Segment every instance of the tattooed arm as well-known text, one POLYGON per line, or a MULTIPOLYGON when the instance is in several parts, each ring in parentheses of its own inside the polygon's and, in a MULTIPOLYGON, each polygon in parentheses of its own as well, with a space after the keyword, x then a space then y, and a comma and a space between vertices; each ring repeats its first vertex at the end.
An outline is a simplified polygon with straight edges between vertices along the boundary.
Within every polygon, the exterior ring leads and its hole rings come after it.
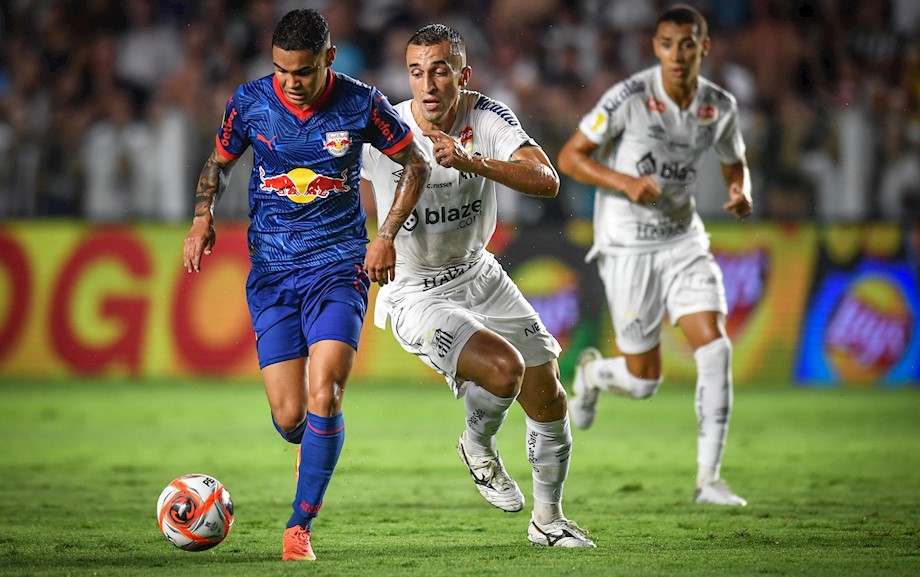
POLYGON ((202 255, 209 255, 216 241, 213 216, 214 208, 225 190, 229 181, 230 174, 235 161, 227 158, 215 149, 204 165, 199 178, 196 190, 193 222, 184 243, 184 251, 183 264, 188 272, 199 272, 202 255))
POLYGON ((376 282, 382 286, 395 279, 395 267, 396 253, 394 243, 396 235, 414 209, 428 181, 431 169, 426 155, 417 142, 413 140, 411 144, 389 158, 405 167, 396 188, 393 203, 386 218, 379 225, 377 235, 369 244, 364 265, 372 282, 376 282))

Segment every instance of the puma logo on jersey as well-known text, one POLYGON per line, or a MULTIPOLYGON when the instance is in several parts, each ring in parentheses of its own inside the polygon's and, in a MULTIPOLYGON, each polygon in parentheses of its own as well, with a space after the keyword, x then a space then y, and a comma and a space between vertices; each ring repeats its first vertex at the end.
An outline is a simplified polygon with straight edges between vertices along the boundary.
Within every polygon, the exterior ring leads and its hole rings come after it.
POLYGON ((278 136, 272 136, 271 139, 268 139, 260 133, 257 133, 257 141, 263 142, 270 149, 268 150, 273 150, 273 142, 278 136))

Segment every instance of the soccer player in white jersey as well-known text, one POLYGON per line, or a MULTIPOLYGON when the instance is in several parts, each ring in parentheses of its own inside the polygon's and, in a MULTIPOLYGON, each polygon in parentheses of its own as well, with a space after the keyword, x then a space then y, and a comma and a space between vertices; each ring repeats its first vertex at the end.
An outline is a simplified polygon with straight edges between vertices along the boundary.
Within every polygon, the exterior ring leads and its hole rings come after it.
MULTIPOLYGON (((458 452, 484 499, 506 512, 521 511, 525 499, 499 458, 495 436, 516 399, 526 414, 526 455, 532 466, 534 504, 527 538, 537 545, 564 547, 595 547, 585 531, 564 516, 561 504, 572 444, 565 391, 559 380, 557 358, 561 347, 486 246, 496 227, 495 182, 529 195, 554 198, 559 189, 559 177, 546 154, 525 132, 514 113, 502 103, 464 88, 472 75, 462 37, 454 30, 438 23, 421 28, 407 43, 406 59, 413 98, 395 106, 433 161, 429 185, 396 240, 396 272, 379 291, 374 322, 383 329, 389 316, 393 334, 402 346, 445 377, 456 397, 465 399, 466 427, 458 440, 458 452)), ((388 207, 403 168, 371 148, 364 147, 362 176, 373 185, 378 207, 388 207)))
POLYGON ((580 353, 569 411, 577 427, 589 428, 594 419, 599 395, 603 390, 638 399, 654 395, 662 381, 660 336, 664 314, 682 330, 692 347, 698 371, 695 402, 699 428, 695 502, 744 506, 746 501, 731 491, 719 475, 732 403, 731 345, 725 330, 726 301, 721 272, 709 249, 709 240, 695 206, 694 194, 698 161, 705 150, 712 146, 720 160, 729 198, 723 208, 740 219, 752 214, 750 179, 734 96, 698 75, 700 65, 710 46, 706 21, 697 10, 682 4, 665 10, 656 23, 653 47, 660 64, 636 74, 610 88, 583 120, 559 154, 559 169, 578 181, 597 186, 594 211, 594 242, 586 260, 596 260, 608 301, 621 356, 606 359, 593 347, 580 353))

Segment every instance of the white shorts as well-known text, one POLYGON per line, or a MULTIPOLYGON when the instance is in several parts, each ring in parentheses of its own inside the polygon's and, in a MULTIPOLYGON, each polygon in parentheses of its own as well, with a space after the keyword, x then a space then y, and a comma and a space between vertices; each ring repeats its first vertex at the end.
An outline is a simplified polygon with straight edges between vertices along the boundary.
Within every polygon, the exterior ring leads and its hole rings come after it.
POLYGON ((464 282, 444 289, 440 288, 407 295, 391 304, 389 312, 392 330, 397 340, 405 350, 417 356, 430 367, 445 376, 447 382, 457 399, 463 396, 465 382, 457 380, 457 366, 460 353, 469 339, 479 330, 488 329, 500 335, 520 352, 527 367, 539 366, 557 358, 561 351, 560 345, 547 330, 534 309, 493 256, 487 253, 465 276, 464 282))
POLYGON ((708 248, 708 242, 690 239, 651 252, 599 255, 598 269, 603 284, 616 335, 617 346, 624 354, 639 354, 650 350, 660 343, 661 325, 665 312, 674 325, 682 315, 712 310, 726 315, 727 307, 722 272, 708 248))

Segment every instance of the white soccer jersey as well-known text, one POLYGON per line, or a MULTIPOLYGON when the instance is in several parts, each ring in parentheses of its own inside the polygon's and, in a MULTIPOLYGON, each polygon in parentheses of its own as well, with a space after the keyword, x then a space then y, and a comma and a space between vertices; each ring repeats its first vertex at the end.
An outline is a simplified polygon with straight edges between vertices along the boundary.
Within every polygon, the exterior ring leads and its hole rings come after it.
POLYGON ((681 238, 705 238, 705 228, 695 208, 697 165, 706 148, 713 147, 721 163, 732 164, 744 159, 745 148, 738 124, 737 102, 731 94, 699 76, 697 92, 689 108, 683 111, 668 96, 663 86, 660 65, 638 73, 610 88, 595 106, 581 121, 577 129, 598 146, 597 161, 613 170, 633 176, 654 174, 663 193, 655 205, 631 202, 623 191, 598 187, 594 209, 594 245, 587 257, 590 261, 598 254, 653 250, 681 238))
MULTIPOLYGON (((441 166, 432 161, 431 176, 417 206, 396 237, 396 281, 382 288, 377 299, 378 308, 385 309, 387 296, 397 290, 401 295, 445 287, 466 273, 480 258, 496 227, 495 182, 479 175, 441 166)), ((463 90, 460 94, 457 117, 448 134, 458 140, 468 153, 504 161, 510 160, 512 154, 522 146, 537 145, 523 129, 512 111, 506 106, 477 92, 463 90)), ((363 150, 362 177, 373 182, 379 222, 383 222, 392 206, 396 186, 404 167, 367 145, 363 150)), ((417 141, 433 160, 433 143, 423 135, 411 112, 411 99, 394 106, 414 132, 417 141)))

